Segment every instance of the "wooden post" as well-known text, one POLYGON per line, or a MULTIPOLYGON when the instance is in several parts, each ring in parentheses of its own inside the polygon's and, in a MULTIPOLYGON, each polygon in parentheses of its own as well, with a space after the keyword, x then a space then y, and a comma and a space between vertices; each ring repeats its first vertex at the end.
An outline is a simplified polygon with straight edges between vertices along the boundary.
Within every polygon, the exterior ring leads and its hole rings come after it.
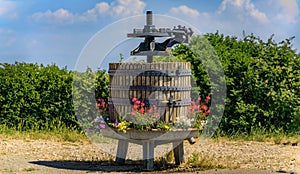
POLYGON ((125 163, 125 161, 128 149, 128 142, 123 140, 118 140, 118 144, 116 158, 116 163, 120 165, 124 165, 125 163))
POLYGON ((184 152, 183 141, 178 144, 178 142, 173 142, 173 148, 175 149, 173 149, 175 161, 176 166, 177 165, 179 165, 184 162, 184 152))
POLYGON ((154 158, 154 141, 147 141, 143 142, 143 155, 144 169, 147 170, 153 170, 154 158))

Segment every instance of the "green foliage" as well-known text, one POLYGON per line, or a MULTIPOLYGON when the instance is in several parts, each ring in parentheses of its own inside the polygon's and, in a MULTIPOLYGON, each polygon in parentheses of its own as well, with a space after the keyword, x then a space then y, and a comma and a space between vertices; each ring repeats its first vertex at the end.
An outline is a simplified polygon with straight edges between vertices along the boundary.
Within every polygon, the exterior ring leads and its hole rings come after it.
POLYGON ((70 99, 72 95, 72 90, 71 86, 72 78, 71 74, 65 69, 59 69, 56 65, 52 65, 45 67, 43 65, 39 66, 35 64, 17 63, 13 64, 1 63, 0 66, 0 124, 4 124, 10 127, 17 127, 21 130, 31 129, 33 127, 49 127, 49 123, 56 125, 58 120, 63 122, 68 126, 72 126, 76 125, 76 120, 73 113, 72 102, 70 99))
POLYGON ((176 46, 174 50, 171 52, 172 56, 183 61, 190 62, 191 64, 192 74, 193 82, 197 82, 191 86, 198 88, 197 89, 193 89, 193 91, 197 91, 194 98, 197 98, 198 95, 201 95, 202 98, 204 98, 211 93, 210 87, 211 87, 209 78, 206 70, 200 59, 199 59, 189 47, 183 44, 179 44, 181 45, 176 46))
POLYGON ((91 120, 97 116, 97 110, 95 106, 96 99, 101 98, 108 98, 108 76, 105 71, 99 70, 95 72, 88 68, 85 72, 74 72, 59 68, 55 65, 50 65, 46 66, 34 64, 20 63, 16 62, 15 64, 0 63, 0 125, 5 125, 6 127, 15 128, 18 130, 41 129, 56 129, 57 126, 62 124, 65 126, 78 129, 80 124, 86 120, 91 120))
POLYGON ((297 119, 299 118, 300 96, 300 58, 296 51, 292 49, 291 38, 278 43, 274 41, 272 36, 265 42, 258 37, 251 35, 239 40, 235 37, 224 36, 218 33, 205 35, 217 53, 224 69, 226 78, 227 94, 227 98, 224 117, 222 121, 221 128, 226 131, 234 131, 239 130, 249 132, 253 129, 258 127, 262 127, 268 130, 295 130, 297 127, 297 119))
POLYGON ((89 68, 84 72, 73 72, 73 105, 75 114, 81 126, 84 130, 92 125, 89 124, 99 115, 98 109, 96 106, 96 102, 99 98, 104 99, 107 104, 109 102, 107 101, 109 94, 108 86, 109 82, 108 78, 108 74, 106 74, 104 70, 99 70, 94 72, 89 68))
MULTIPOLYGON (((235 37, 225 36, 217 32, 213 34, 207 34, 202 37, 198 36, 193 38, 188 46, 184 45, 179 45, 171 54, 182 59, 182 60, 191 62, 193 73, 193 77, 197 83, 199 94, 204 95, 211 93, 214 99, 220 95, 220 91, 227 89, 226 96, 227 94, 224 117, 222 119, 221 129, 227 132, 236 132, 234 131, 249 132, 256 128, 263 128, 274 131, 285 130, 291 131, 299 129, 300 111, 300 56, 292 49, 291 38, 278 43, 274 41, 272 36, 265 42, 258 37, 251 35, 239 40, 235 37), (223 81, 222 72, 219 68, 224 70, 226 82, 226 89, 222 88, 223 81), (218 59, 222 65, 218 65, 218 59)), ((222 103, 221 103, 214 109, 218 109, 222 103)))
POLYGON ((212 111, 207 119, 208 121, 203 131, 205 132, 205 136, 211 135, 216 129, 221 120, 223 114, 225 102, 226 94, 226 89, 225 78, 222 66, 214 49, 205 37, 200 36, 196 36, 191 39, 189 45, 182 44, 175 47, 171 54, 176 57, 181 59, 183 61, 191 62, 192 76, 196 84, 192 84, 192 98, 195 99, 200 95, 202 99, 209 95, 213 96, 213 101, 209 103, 211 112, 212 111))

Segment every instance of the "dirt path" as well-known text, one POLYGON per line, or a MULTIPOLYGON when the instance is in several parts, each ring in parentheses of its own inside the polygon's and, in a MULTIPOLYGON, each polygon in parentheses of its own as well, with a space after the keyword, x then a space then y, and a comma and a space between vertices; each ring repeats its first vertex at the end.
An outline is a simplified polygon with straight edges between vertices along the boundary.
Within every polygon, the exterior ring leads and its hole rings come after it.
MULTIPOLYGON (((33 174, 60 174, 107 173, 120 173, 141 172, 142 167, 141 163, 134 162, 133 164, 128 163, 126 166, 117 166, 112 163, 114 157, 106 153, 102 152, 100 148, 96 145, 88 142, 78 142, 74 143, 66 142, 58 142, 42 140, 19 140, 0 138, 0 174, 24 173, 33 174)), ((198 153, 201 157, 205 158, 214 165, 221 165, 232 170, 215 170, 201 171, 197 168, 189 168, 183 165, 181 167, 154 172, 152 173, 186 173, 190 172, 195 173, 203 173, 207 174, 220 173, 262 173, 260 174, 276 173, 276 171, 285 171, 289 173, 298 171, 300 174, 300 147, 288 145, 277 145, 270 143, 248 142, 232 142, 226 141, 212 142, 210 141, 205 143, 193 145, 185 144, 185 162, 194 153, 198 153)))

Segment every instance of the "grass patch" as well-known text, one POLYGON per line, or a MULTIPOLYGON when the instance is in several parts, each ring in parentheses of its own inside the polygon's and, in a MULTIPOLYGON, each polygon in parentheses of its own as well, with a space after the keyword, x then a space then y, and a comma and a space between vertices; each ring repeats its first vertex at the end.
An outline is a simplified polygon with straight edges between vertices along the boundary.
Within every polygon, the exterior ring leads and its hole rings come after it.
POLYGON ((74 128, 69 128, 65 126, 59 125, 55 127, 50 128, 38 129, 33 128, 29 130, 22 130, 17 127, 11 128, 5 125, 0 125, 0 137, 10 139, 16 139, 29 140, 27 141, 33 140, 37 140, 39 139, 56 141, 63 142, 74 142, 87 141, 89 140, 83 132, 74 128))
POLYGON ((267 142, 271 142, 275 144, 281 144, 288 141, 291 142, 300 142, 300 132, 286 132, 282 130, 283 131, 270 131, 263 128, 255 128, 257 129, 252 129, 249 133, 238 131, 228 133, 218 130, 216 132, 213 137, 214 140, 219 141, 217 140, 240 141, 248 141, 267 142))
POLYGON ((37 169, 33 168, 24 168, 26 169, 22 169, 22 171, 27 172, 35 171, 37 169))
POLYGON ((190 157, 188 157, 186 164, 192 167, 207 169, 223 169, 227 167, 220 164, 212 157, 203 156, 202 154, 193 152, 190 157))

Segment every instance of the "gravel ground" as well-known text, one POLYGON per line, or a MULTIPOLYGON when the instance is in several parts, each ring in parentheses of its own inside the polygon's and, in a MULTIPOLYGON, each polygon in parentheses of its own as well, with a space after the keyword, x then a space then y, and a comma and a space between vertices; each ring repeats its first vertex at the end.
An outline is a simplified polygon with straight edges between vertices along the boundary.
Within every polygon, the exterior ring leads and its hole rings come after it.
MULTIPOLYGON (((48 140, 20 140, 0 138, 0 173, 7 174, 18 173, 47 174, 60 174, 106 173, 121 173, 140 172, 142 167, 141 163, 128 161, 127 165, 123 166, 114 165, 113 161, 114 157, 111 155, 102 151, 98 145, 87 142, 78 142, 74 143, 68 142, 57 142, 48 140)), ((284 172, 287 173, 297 172, 300 174, 300 147, 290 145, 276 145, 271 143, 251 142, 223 141, 208 141, 192 145, 184 143, 185 157, 186 162, 195 152, 208 161, 215 165, 222 165, 228 169, 222 169, 201 171, 201 168, 191 168, 184 165, 170 169, 151 172, 152 173, 204 173, 208 174, 219 173, 259 173, 263 174, 284 172)), ((134 154, 136 151, 136 156, 141 156, 141 150, 136 150, 141 146, 132 146, 130 152, 134 154)), ((113 147, 115 144, 109 144, 108 147, 113 147)))

